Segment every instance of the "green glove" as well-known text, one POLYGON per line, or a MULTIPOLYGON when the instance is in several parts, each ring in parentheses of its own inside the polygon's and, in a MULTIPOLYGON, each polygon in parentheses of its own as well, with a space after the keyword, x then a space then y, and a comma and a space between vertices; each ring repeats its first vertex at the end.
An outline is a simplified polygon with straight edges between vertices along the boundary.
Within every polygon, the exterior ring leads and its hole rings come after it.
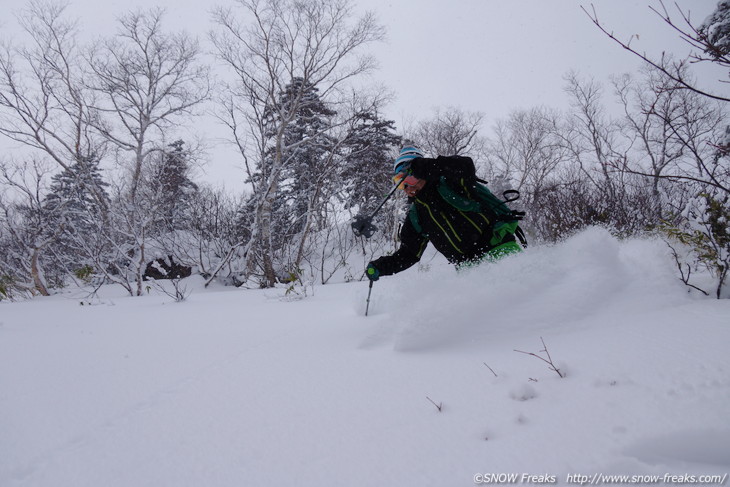
POLYGON ((380 273, 378 269, 374 267, 373 263, 369 263, 366 269, 366 274, 368 278, 372 281, 376 281, 379 279, 380 273))

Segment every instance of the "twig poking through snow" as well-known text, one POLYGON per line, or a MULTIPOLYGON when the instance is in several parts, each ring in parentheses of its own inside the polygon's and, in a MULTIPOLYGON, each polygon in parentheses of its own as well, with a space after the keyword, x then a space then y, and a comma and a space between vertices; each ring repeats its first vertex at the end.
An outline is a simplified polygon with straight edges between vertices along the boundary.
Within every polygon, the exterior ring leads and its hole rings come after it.
POLYGON ((427 396, 426 398, 437 408, 439 412, 442 412, 442 403, 437 404, 431 399, 427 396))
POLYGON ((516 352, 521 353, 535 357, 545 362, 549 365, 550 370, 552 370, 558 374, 560 378, 564 378, 564 375, 554 364, 543 338, 541 336, 542 345, 543 343, 543 348, 539 353, 546 353, 547 359, 541 356, 531 352, 526 352, 519 350, 513 350, 516 352))
POLYGON ((485 362, 483 364, 492 372, 495 377, 499 377, 498 376, 494 370, 485 362))

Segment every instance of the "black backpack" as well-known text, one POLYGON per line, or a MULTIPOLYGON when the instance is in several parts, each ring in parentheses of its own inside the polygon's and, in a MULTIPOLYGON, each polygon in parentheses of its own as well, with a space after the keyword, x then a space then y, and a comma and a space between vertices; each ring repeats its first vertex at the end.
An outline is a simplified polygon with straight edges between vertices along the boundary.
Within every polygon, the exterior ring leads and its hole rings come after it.
MULTIPOLYGON (((477 178, 474 173, 473 177, 464 178, 460 184, 464 187, 454 190, 443 175, 439 181, 438 190, 444 200, 461 211, 485 213, 493 224, 493 232, 492 245, 498 245, 508 235, 513 233, 523 247, 527 248, 527 241, 519 223, 525 217, 525 212, 511 209, 507 204, 519 199, 520 193, 515 190, 507 190, 503 192, 504 201, 494 195, 486 185, 487 181, 477 178)), ((409 215, 410 220, 417 232, 421 232, 422 228, 418 220, 415 204, 410 206, 409 215)), ((449 158, 441 156, 439 158, 447 162, 449 158)))

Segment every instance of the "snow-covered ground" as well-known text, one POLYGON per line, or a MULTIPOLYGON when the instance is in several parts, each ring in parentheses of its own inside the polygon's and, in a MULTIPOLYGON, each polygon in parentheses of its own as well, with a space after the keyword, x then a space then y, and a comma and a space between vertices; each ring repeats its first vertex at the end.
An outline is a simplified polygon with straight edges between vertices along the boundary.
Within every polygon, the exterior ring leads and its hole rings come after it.
POLYGON ((458 273, 447 265, 433 264, 427 273, 413 269, 374 284, 369 316, 364 316, 367 282, 310 287, 304 300, 285 298, 283 290, 202 289, 200 280, 188 279, 189 298, 181 304, 156 291, 140 298, 126 297, 113 286, 91 300, 78 290, 25 302, 0 302, 0 486, 66 487, 417 486, 466 486, 518 477, 514 483, 616 480, 612 475, 625 475, 622 485, 639 480, 668 485, 683 480, 727 482, 730 460, 730 303, 689 293, 675 275, 664 243, 643 240, 617 241, 601 230, 591 229, 555 246, 533 248, 497 263, 458 273), (537 358, 514 350, 544 356, 542 339, 564 379, 537 358))

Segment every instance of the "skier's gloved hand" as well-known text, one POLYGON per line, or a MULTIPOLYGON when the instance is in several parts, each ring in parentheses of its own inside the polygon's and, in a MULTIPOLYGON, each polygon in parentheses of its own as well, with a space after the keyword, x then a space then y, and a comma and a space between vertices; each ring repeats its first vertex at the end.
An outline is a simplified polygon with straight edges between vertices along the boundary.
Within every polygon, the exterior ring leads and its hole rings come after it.
POLYGON ((372 281, 376 281, 379 279, 380 273, 378 269, 374 267, 375 266, 371 263, 373 262, 369 263, 366 269, 366 276, 372 281))
POLYGON ((359 215, 354 218, 354 219, 351 225, 353 232, 357 237, 363 236, 366 238, 371 238, 377 229, 377 227, 372 223, 371 218, 359 215))

